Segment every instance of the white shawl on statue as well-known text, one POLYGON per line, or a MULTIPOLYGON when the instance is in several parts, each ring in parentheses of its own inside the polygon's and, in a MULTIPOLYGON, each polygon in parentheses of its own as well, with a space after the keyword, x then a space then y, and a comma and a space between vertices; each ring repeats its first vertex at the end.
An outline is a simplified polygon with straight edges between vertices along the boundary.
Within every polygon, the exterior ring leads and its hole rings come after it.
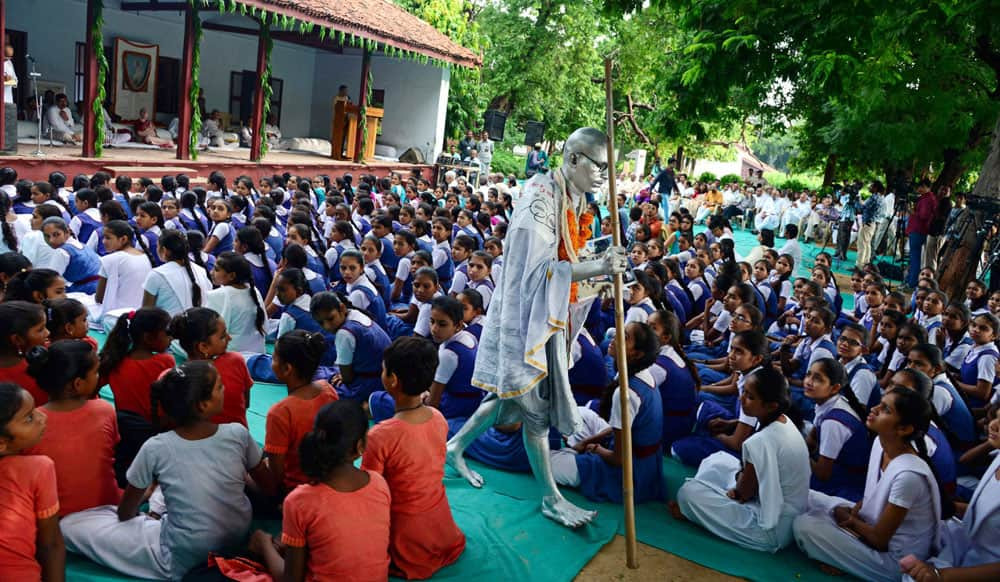
POLYGON ((570 261, 559 261, 558 250, 563 226, 561 201, 565 196, 563 187, 549 174, 536 174, 526 185, 510 222, 505 242, 504 263, 483 327, 472 384, 495 394, 501 399, 515 398, 531 391, 548 377, 556 384, 553 394, 570 394, 567 374, 569 362, 564 358, 565 365, 550 365, 561 360, 549 357, 550 341, 561 341, 560 351, 565 354, 567 346, 572 344, 590 306, 589 300, 570 305, 569 299, 572 280, 572 265, 570 261))

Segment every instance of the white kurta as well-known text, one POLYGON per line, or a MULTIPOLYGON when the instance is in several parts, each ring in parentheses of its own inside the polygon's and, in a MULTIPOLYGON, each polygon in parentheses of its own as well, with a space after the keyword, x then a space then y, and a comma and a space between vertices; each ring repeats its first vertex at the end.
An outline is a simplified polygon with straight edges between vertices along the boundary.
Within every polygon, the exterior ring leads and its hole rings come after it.
POLYGON ((744 442, 742 452, 743 462, 753 464, 758 481, 758 496, 744 504, 728 497, 727 492, 736 486, 736 474, 741 468, 740 461, 727 452, 717 452, 703 460, 695 477, 686 481, 678 491, 677 501, 683 514, 692 521, 699 524, 718 536, 744 547, 758 551, 777 552, 792 541, 792 524, 796 516, 806 510, 811 472, 808 449, 796 426, 787 417, 785 422, 776 421, 754 434, 744 442))
POLYGON ((569 385, 567 346, 572 343, 589 308, 589 301, 570 305, 569 299, 572 274, 572 263, 558 259, 558 249, 560 241, 563 189, 550 174, 536 174, 525 186, 523 195, 514 211, 505 243, 505 265, 497 284, 485 322, 472 380, 473 384, 496 395, 503 406, 498 420, 501 424, 521 420, 537 431, 554 425, 562 434, 573 434, 579 429, 580 417, 569 385))
POLYGON ((1000 468, 1000 455, 998 455, 983 476, 972 497, 963 519, 943 522, 940 532, 942 549, 931 561, 937 568, 958 567, 970 567, 1000 562, 1000 547, 997 542, 1000 531, 1000 480, 995 476, 1000 468))
POLYGON ((863 580, 896 581, 901 578, 899 560, 910 553, 919 559, 926 560, 937 543, 937 528, 941 512, 938 486, 930 466, 916 455, 908 454, 896 456, 883 471, 881 465, 883 449, 877 438, 872 446, 860 516, 866 523, 875 524, 888 503, 902 506, 903 501, 893 498, 902 494, 911 499, 906 516, 890 540, 888 552, 877 551, 837 525, 831 515, 834 508, 839 505, 853 506, 850 501, 812 491, 809 497, 809 513, 798 517, 794 523, 794 536, 798 545, 809 557, 842 569, 863 580), (920 491, 915 491, 910 485, 916 485, 920 491))

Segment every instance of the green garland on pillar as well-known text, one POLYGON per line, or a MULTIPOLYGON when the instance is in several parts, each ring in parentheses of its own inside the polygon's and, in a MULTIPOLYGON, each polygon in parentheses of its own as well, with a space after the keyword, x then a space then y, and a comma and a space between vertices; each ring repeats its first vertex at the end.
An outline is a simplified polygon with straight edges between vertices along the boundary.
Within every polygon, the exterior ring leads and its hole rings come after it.
POLYGON ((265 48, 265 68, 262 76, 259 81, 262 87, 263 99, 263 112, 260 129, 261 135, 261 159, 268 153, 269 145, 265 129, 271 108, 271 100, 273 92, 271 84, 272 69, 271 64, 271 57, 273 46, 273 40, 265 18, 261 22, 261 40, 266 43, 265 48))
POLYGON ((191 118, 189 138, 190 155, 192 159, 196 160, 198 156, 199 140, 202 124, 202 114, 198 99, 200 91, 200 45, 203 33, 197 0, 191 0, 194 43, 192 56, 191 87, 188 97, 191 105, 191 118))
POLYGON ((103 0, 94 0, 95 8, 95 20, 93 28, 90 33, 95 55, 98 65, 97 88, 97 95, 95 100, 91 105, 94 115, 95 132, 94 136, 94 148, 96 157, 101 157, 103 153, 103 146, 105 139, 105 128, 103 104, 106 98, 106 89, 105 85, 108 68, 108 64, 104 50, 103 41, 103 28, 104 24, 103 11, 103 0))
POLYGON ((373 73, 369 62, 369 67, 366 86, 366 94, 363 101, 360 105, 359 112, 359 123, 361 124, 362 138, 362 142, 360 147, 360 151, 356 154, 358 160, 364 163, 364 156, 368 137, 367 114, 367 110, 370 103, 373 91, 372 85, 373 83, 373 73))

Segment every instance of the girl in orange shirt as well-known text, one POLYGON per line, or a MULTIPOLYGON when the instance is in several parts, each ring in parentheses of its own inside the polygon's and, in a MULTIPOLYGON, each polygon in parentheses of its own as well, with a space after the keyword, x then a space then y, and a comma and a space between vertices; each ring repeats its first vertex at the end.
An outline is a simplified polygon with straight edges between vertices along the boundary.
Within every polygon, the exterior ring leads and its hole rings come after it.
POLYGON ((35 408, 35 402, 29 393, 16 384, 4 382, 0 384, 0 513, 3 517, 4 527, 0 528, 0 571, 7 580, 44 580, 48 582, 61 582, 65 580, 65 547, 59 524, 59 502, 57 493, 55 468, 51 458, 39 455, 21 455, 22 451, 38 443, 46 429, 46 417, 35 408))
POLYGON ((251 538, 250 549, 263 558, 272 577, 278 580, 385 580, 389 577, 390 493, 386 481, 378 472, 354 468, 354 461, 363 454, 368 423, 367 415, 357 401, 346 400, 329 403, 320 409, 311 432, 301 442, 302 469, 312 482, 295 489, 284 501, 281 543, 285 545, 284 557, 277 551, 272 536, 258 529, 251 538))
POLYGON ((438 363, 438 348, 430 340, 414 337, 396 339, 386 350, 383 359, 382 383, 397 405, 394 417, 378 423, 370 432, 361 467, 382 474, 387 480, 392 493, 390 555, 392 560, 392 575, 411 579, 429 579, 436 571, 458 559, 465 547, 465 536, 454 522, 443 483, 448 423, 437 409, 423 404, 422 395, 431 387, 438 363))
POLYGON ((46 455, 55 462, 61 516, 101 505, 116 504, 120 501, 121 493, 116 483, 114 469, 115 447, 119 440, 116 418, 113 406, 104 400, 92 398, 98 389, 98 359, 90 344, 71 339, 54 342, 49 348, 35 347, 27 355, 28 373, 37 379, 39 386, 49 394, 50 401, 39 409, 47 418, 47 429, 40 442, 25 453, 46 455))
POLYGON ((49 337, 49 331, 46 326, 46 315, 41 305, 22 301, 8 301, 0 304, 0 382, 11 382, 25 388, 31 395, 38 406, 48 402, 48 395, 39 388, 34 378, 27 373, 27 363, 23 357, 31 348, 45 345, 49 337))
POLYGON ((326 350, 326 342, 322 333, 293 330, 280 337, 275 345, 272 361, 272 370, 279 381, 287 386, 288 396, 272 406, 267 415, 264 449, 269 467, 277 482, 283 485, 285 492, 290 492, 298 485, 308 482, 308 476, 304 473, 300 460, 300 444, 306 434, 311 430, 318 411, 325 405, 338 399, 338 395, 328 383, 316 383, 312 379, 326 350))
POLYGON ((203 360, 210 361, 218 371, 225 389, 225 399, 222 413, 212 418, 213 423, 221 424, 235 421, 247 427, 246 414, 250 401, 250 389, 253 383, 244 359, 239 353, 227 351, 231 337, 228 333, 224 319, 214 310, 202 307, 194 307, 174 317, 169 326, 169 333, 179 341, 190 360, 203 360))

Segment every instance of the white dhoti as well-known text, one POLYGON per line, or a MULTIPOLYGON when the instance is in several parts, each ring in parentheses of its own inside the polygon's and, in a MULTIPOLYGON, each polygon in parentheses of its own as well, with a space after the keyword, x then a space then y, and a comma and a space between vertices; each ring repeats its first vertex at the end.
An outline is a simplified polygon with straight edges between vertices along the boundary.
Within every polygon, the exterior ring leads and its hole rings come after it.
POLYGON ((127 521, 119 521, 116 506, 106 505, 71 514, 61 519, 60 526, 67 550, 80 554, 97 563, 131 577, 158 580, 170 580, 170 558, 161 551, 160 534, 163 521, 142 514, 127 521))

